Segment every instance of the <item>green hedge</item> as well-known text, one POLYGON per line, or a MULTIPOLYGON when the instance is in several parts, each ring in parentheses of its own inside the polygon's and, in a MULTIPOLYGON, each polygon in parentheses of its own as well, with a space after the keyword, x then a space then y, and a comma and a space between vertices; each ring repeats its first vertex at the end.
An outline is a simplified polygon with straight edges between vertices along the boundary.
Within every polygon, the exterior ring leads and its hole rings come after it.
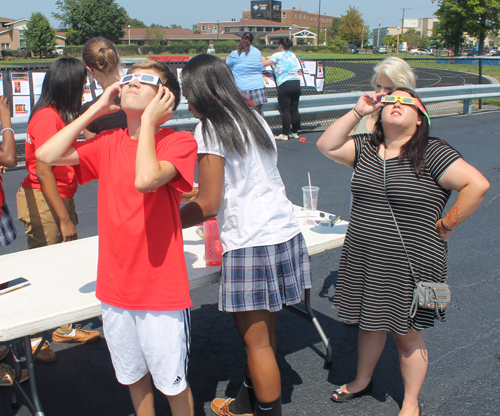
POLYGON ((2 54, 3 59, 7 60, 12 59, 22 59, 31 58, 31 52, 30 52, 26 50, 14 50, 6 49, 1 51, 1 56, 2 54))
POLYGON ((235 50, 239 43, 238 41, 232 40, 226 40, 224 41, 215 41, 214 44, 214 48, 216 53, 226 53, 228 54, 235 50))
POLYGON ((174 54, 186 54, 192 52, 197 54, 206 52, 208 48, 208 43, 205 41, 190 41, 185 40, 172 42, 167 47, 167 52, 174 54))
POLYGON ((136 44, 125 45, 115 44, 115 46, 119 54, 125 56, 134 55, 138 55, 139 53, 139 46, 136 44))
POLYGON ((163 53, 167 51, 167 46, 159 45, 143 45, 145 46, 140 46, 138 49, 138 53, 142 55, 153 54, 158 54, 163 53))
POLYGON ((63 52, 63 56, 68 57, 81 58, 83 47, 82 45, 69 45, 64 47, 63 52))

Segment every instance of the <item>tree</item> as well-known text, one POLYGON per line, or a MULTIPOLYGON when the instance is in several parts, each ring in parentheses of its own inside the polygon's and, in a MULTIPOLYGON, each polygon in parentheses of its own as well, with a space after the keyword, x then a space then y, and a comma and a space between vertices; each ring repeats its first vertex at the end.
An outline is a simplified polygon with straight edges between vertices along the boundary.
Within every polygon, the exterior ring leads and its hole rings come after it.
POLYGON ((61 21, 63 26, 74 30, 78 32, 78 44, 85 44, 89 39, 99 36, 104 37, 116 43, 126 33, 122 30, 126 26, 127 18, 127 14, 124 8, 119 6, 114 0, 58 0, 56 3, 59 13, 53 13, 53 17, 61 21))
POLYGON ((341 21, 338 27, 338 33, 342 40, 349 44, 355 44, 356 46, 360 46, 364 24, 362 17, 362 13, 360 13, 359 9, 351 6, 350 5, 348 10, 347 10, 345 15, 341 15, 341 21))
POLYGON ((42 55, 51 56, 56 44, 56 36, 47 18, 41 13, 37 12, 32 14, 26 28, 25 35, 27 49, 34 54, 38 54, 41 59, 42 55))
POLYGON ((417 48, 421 48, 425 47, 428 43, 428 41, 424 39, 421 34, 414 29, 410 27, 402 36, 402 41, 407 42, 409 50, 410 49, 417 48))
POLYGON ((181 29, 182 27, 181 25, 173 24, 172 23, 169 27, 169 28, 173 28, 173 29, 177 28, 181 29))
POLYGON ((397 45, 397 35, 387 35, 384 40, 383 45, 388 46, 392 46, 390 47, 397 45))
MULTIPOLYGON (((460 45, 463 41, 463 34, 457 33, 457 26, 462 32, 466 31, 468 35, 478 38, 479 42, 479 54, 483 54, 484 43, 485 39, 488 34, 496 35, 500 29, 500 0, 435 0, 440 4, 435 16, 440 18, 440 25, 443 37, 454 30, 456 35, 461 39, 460 45)), ((454 52, 457 53, 457 47, 454 52)))
POLYGON ((459 56, 461 47, 465 41, 465 24, 466 20, 464 15, 459 10, 456 4, 453 6, 443 1, 440 5, 435 14, 440 20, 439 25, 433 29, 433 36, 436 36, 444 46, 451 47, 454 51, 454 56, 459 56))
POLYGON ((153 24, 148 28, 146 29, 145 34, 146 44, 152 46, 157 46, 161 45, 164 38, 165 32, 163 28, 159 27, 158 26, 158 25, 153 24))
POLYGON ((131 26, 131 28, 147 28, 147 25, 143 22, 135 18, 131 18, 127 13, 127 19, 125 23, 125 27, 131 26))

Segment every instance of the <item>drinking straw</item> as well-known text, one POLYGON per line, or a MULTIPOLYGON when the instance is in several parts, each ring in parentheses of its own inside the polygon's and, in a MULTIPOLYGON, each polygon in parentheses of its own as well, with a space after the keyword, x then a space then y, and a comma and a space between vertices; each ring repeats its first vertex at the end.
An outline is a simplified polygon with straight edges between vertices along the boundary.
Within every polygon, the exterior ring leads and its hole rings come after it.
POLYGON ((311 177, 309 171, 308 174, 308 179, 310 191, 310 199, 311 197, 310 202, 311 200, 310 207, 311 205, 311 210, 313 210, 313 199, 312 192, 311 177))

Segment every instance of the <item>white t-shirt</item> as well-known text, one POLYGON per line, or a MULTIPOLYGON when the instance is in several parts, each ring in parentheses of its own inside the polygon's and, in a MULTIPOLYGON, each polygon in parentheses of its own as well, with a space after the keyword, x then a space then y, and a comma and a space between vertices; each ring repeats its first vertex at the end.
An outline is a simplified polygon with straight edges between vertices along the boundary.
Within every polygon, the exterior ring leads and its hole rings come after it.
MULTIPOLYGON (((265 152, 256 146, 252 135, 250 135, 251 144, 245 156, 241 157, 238 153, 234 156, 219 144, 209 138, 206 145, 202 133, 202 123, 198 123, 194 135, 198 145, 198 154, 211 154, 223 157, 225 161, 223 199, 217 218, 219 223, 220 235, 224 253, 231 250, 250 247, 273 245, 288 241, 301 231, 293 211, 292 203, 287 199, 284 186, 277 168, 277 153, 265 152)), ((273 135, 264 119, 255 113, 271 139, 275 148, 276 146, 273 135)))

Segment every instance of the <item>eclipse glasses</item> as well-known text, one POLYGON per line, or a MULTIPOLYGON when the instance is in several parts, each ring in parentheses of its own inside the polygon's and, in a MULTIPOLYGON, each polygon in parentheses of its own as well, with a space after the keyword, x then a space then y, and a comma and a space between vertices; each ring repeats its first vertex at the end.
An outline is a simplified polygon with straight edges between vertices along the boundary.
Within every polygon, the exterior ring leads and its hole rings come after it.
POLYGON ((132 73, 134 74, 129 74, 121 77, 119 85, 121 86, 129 83, 133 80, 135 79, 139 81, 140 83, 154 85, 158 85, 159 81, 160 81, 160 77, 155 75, 136 73, 132 73))
POLYGON ((381 100, 382 103, 386 103, 393 104, 399 102, 404 105, 413 105, 417 107, 426 117, 428 121, 429 127, 431 124, 431 122, 427 112, 422 104, 418 98, 411 97, 407 97, 388 95, 384 95, 381 100))

